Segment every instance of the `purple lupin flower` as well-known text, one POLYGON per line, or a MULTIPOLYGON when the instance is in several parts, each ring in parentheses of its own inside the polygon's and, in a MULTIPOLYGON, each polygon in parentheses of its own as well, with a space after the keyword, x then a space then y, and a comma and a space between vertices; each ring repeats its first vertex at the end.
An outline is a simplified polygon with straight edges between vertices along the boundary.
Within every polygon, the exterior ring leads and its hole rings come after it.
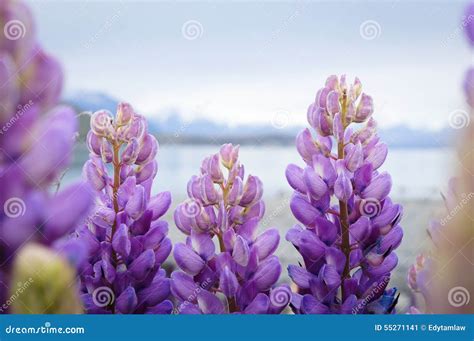
POLYGON ((174 215, 175 222, 180 231, 187 235, 186 242, 175 244, 174 255, 176 262, 182 271, 176 271, 172 274, 171 289, 178 302, 176 313, 193 314, 214 314, 233 313, 256 314, 278 314, 288 305, 291 295, 290 288, 286 285, 274 287, 281 273, 281 266, 277 257, 273 254, 279 243, 279 235, 277 229, 269 229, 257 235, 257 227, 264 214, 265 207, 262 200, 263 188, 262 183, 258 177, 250 175, 244 181, 244 168, 238 160, 239 147, 226 144, 221 147, 220 152, 203 159, 200 176, 193 176, 188 183, 187 190, 190 198, 176 207, 174 215))
POLYGON ((86 183, 78 183, 56 193, 55 189, 58 179, 69 163, 77 129, 75 114, 71 108, 63 106, 55 106, 59 100, 63 79, 62 71, 59 63, 55 59, 44 52, 37 41, 32 14, 23 2, 6 0, 0 3, 0 21, 2 32, 0 39, 0 169, 0 303, 4 302, 6 293, 10 285, 11 264, 19 250, 27 243, 40 243, 50 247, 53 253, 61 253, 78 266, 87 251, 80 244, 66 238, 87 215, 93 200, 92 192, 86 183))
POLYGON ((462 24, 464 27, 465 32, 468 39, 468 41, 471 47, 474 47, 474 2, 471 1, 466 8, 465 13, 464 19, 462 24))
POLYGON ((116 117, 104 110, 94 113, 91 118, 91 129, 87 138, 90 159, 84 166, 84 175, 97 192, 99 196, 94 213, 90 218, 88 225, 79 231, 81 240, 89 245, 91 256, 81 275, 83 298, 87 312, 92 313, 170 313, 173 307, 168 298, 170 291, 169 280, 161 266, 171 252, 171 241, 167 237, 168 223, 160 219, 167 211, 171 203, 171 196, 169 192, 164 192, 151 196, 151 187, 157 171, 157 163, 155 159, 158 149, 158 143, 154 136, 148 133, 145 118, 135 113, 130 104, 122 103, 118 107, 116 117))
POLYGON ((371 117, 373 110, 373 102, 371 97, 363 93, 360 81, 356 78, 349 88, 344 77, 329 76, 325 86, 317 92, 315 102, 308 107, 308 121, 317 133, 314 137, 308 128, 304 130, 296 138, 297 149, 305 162, 305 168, 290 164, 286 172, 288 182, 295 191, 290 206, 293 213, 303 226, 297 224, 287 232, 286 239, 292 243, 304 258, 301 265, 289 265, 288 272, 298 289, 291 300, 294 312, 304 314, 331 313, 391 313, 397 301, 396 289, 386 290, 391 272, 397 264, 397 257, 393 251, 400 244, 403 233, 399 224, 402 214, 402 206, 393 203, 388 196, 391 188, 391 179, 389 173, 378 171, 387 156, 387 147, 376 134, 375 121, 371 117), (353 131, 352 123, 360 123, 362 128, 353 131))
MULTIPOLYGON (((466 9, 464 22, 463 23, 465 30, 466 35, 471 48, 474 47, 474 2, 470 2, 466 9)), ((466 98, 468 104, 472 109, 474 106, 474 67, 471 66, 467 71, 465 77, 463 85, 466 98)))

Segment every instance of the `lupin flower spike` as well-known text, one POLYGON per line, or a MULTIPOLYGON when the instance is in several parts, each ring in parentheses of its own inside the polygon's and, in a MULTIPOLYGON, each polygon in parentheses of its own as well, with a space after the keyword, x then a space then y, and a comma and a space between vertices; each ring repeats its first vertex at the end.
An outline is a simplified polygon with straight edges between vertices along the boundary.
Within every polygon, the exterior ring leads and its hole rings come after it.
POLYGON ((68 165, 71 158, 77 126, 74 110, 64 106, 56 106, 59 100, 63 81, 62 69, 58 61, 44 52, 37 40, 32 14, 23 1, 4 0, 0 4, 0 22, 3 30, 0 38, 0 117, 0 220, 0 306, 6 301, 8 288, 11 284, 11 266, 14 262, 15 257, 26 242, 36 242, 52 248, 51 252, 60 253, 78 266, 87 253, 80 243, 63 239, 86 217, 93 202, 92 190, 86 183, 77 183, 55 194, 56 183, 68 165))
POLYGON ((155 157, 159 146, 155 137, 148 133, 145 118, 135 113, 130 104, 120 103, 115 118, 108 111, 98 111, 91 116, 91 130, 87 137, 90 159, 84 166, 84 175, 97 191, 99 195, 98 203, 87 227, 78 231, 81 239, 92 250, 89 262, 84 268, 81 275, 83 298, 87 312, 92 313, 170 313, 173 307, 168 298, 170 291, 169 280, 161 266, 171 251, 171 241, 167 237, 168 223, 160 219, 167 211, 171 202, 170 192, 163 192, 154 196, 150 196, 153 180, 157 172, 157 164, 155 157))
POLYGON ((391 179, 389 174, 378 170, 387 156, 387 147, 376 135, 372 98, 364 93, 357 77, 351 86, 347 86, 345 77, 329 76, 325 86, 317 92, 315 102, 309 106, 307 115, 310 126, 316 130, 316 137, 306 128, 296 138, 297 149, 306 164, 304 168, 290 163, 286 172, 288 182, 295 191, 290 204, 292 212, 302 225, 296 225, 286 234, 286 239, 294 245, 304 259, 302 264, 288 266, 289 275, 297 287, 297 292, 293 295, 292 306, 295 313, 306 314, 329 313, 343 314, 374 313, 392 313, 397 300, 396 289, 386 290, 391 272, 397 264, 397 257, 393 251, 400 244, 403 233, 399 224, 402 214, 402 207, 390 200, 391 179), (352 127, 353 122, 362 124, 362 128, 355 131, 352 127))
POLYGON ((277 229, 269 229, 257 236, 257 227, 264 214, 264 204, 262 200, 263 187, 260 178, 250 175, 244 181, 244 168, 238 160, 239 147, 228 144, 221 146, 220 152, 203 159, 200 176, 193 176, 187 184, 189 199, 177 206, 174 216, 176 225, 187 237, 185 243, 175 244, 174 255, 176 262, 182 271, 175 271, 172 275, 171 289, 178 302, 176 313, 191 314, 215 314, 232 313, 255 314, 278 314, 288 305, 291 295, 290 288, 286 285, 274 287, 281 273, 281 266, 277 257, 273 254, 279 243, 279 235, 277 229), (218 244, 217 250, 214 241, 218 244))

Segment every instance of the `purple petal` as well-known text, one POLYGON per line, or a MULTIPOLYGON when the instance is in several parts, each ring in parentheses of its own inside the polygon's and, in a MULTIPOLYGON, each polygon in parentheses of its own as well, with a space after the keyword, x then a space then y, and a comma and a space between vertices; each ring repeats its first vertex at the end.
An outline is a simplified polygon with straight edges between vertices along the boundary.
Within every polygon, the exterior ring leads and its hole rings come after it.
POLYGON ((270 301, 267 295, 263 294, 264 293, 259 293, 249 305, 245 308, 244 313, 247 314, 266 314, 268 310, 270 305, 270 301))
POLYGON ((384 143, 379 143, 374 147, 372 148, 365 160, 367 162, 371 163, 373 167, 374 170, 378 169, 384 162, 386 158, 388 153, 388 149, 386 144, 384 143))
POLYGON ((287 168, 285 174, 288 182, 293 189, 299 192, 304 194, 307 190, 306 185, 303 178, 304 172, 304 170, 296 165, 292 164, 290 164, 287 168))
POLYGON ((175 244, 174 253, 174 257, 178 266, 182 269, 187 273, 193 275, 197 275, 203 268, 205 264, 204 260, 192 249, 188 246, 182 243, 175 244))
POLYGON ((304 171, 304 177, 303 175, 304 182, 309 194, 316 200, 320 199, 328 190, 327 184, 323 180, 314 170, 312 167, 306 167, 304 171))
POLYGON ((302 195, 294 194, 291 200, 290 207, 292 212, 296 219, 297 219, 302 223, 307 226, 312 226, 316 218, 322 214, 306 200, 302 195))
POLYGON ((122 256, 122 257, 127 258, 130 253, 131 249, 131 244, 129 235, 128 228, 125 224, 121 224, 115 233, 113 237, 112 244, 114 251, 115 251, 122 256))
POLYGON ((209 260, 214 256, 215 252, 215 246, 213 241, 209 234, 205 233, 199 233, 192 229, 191 234, 191 239, 192 245, 195 251, 205 260, 209 260))
POLYGON ((135 279, 139 280, 143 280, 149 273, 153 268, 155 264, 155 255, 153 250, 149 249, 145 251, 137 258, 132 262, 129 268, 130 273, 135 279))
POLYGON ((170 280, 160 275, 156 275, 151 284, 138 292, 138 301, 140 302, 140 306, 143 305, 146 307, 148 306, 152 306, 156 305, 164 300, 169 296, 170 292, 170 280))
POLYGON ((74 137, 77 129, 77 125, 74 112, 69 107, 57 107, 45 118, 38 129, 39 137, 36 138, 34 143, 29 151, 21 160, 21 167, 28 174, 28 178, 32 180, 36 184, 48 183, 53 180, 56 176, 64 167, 68 165, 72 155, 72 149, 74 142, 74 137), (48 153, 43 152, 48 149, 48 153))
POLYGON ((274 229, 269 229, 257 237, 253 245, 258 250, 259 260, 263 260, 269 256, 275 251, 278 246, 280 238, 278 230, 274 229))
POLYGON ((243 193, 242 197, 239 204, 242 206, 249 206, 254 203, 260 200, 262 196, 263 192, 263 184, 259 178, 251 175, 250 174, 244 186, 243 193))
POLYGON ((301 311, 305 314, 325 314, 329 312, 329 308, 325 305, 320 302, 315 298, 311 295, 304 295, 301 302, 301 311))
POLYGON ((217 296, 209 292, 209 291, 204 290, 199 292, 197 300, 200 308, 204 314, 221 314, 225 312, 225 309, 223 304, 217 296))
POLYGON ((355 242, 360 243, 364 241, 368 236, 370 232, 370 220, 369 218, 365 216, 361 216, 356 222, 350 225, 350 234, 352 238, 353 238, 355 242))
POLYGON ((120 313, 124 314, 128 314, 133 313, 133 312, 136 307, 138 302, 134 287, 129 286, 123 291, 117 299, 115 304, 116 308, 120 313))
POLYGON ((193 280, 192 276, 180 271, 176 271, 171 274, 171 290, 174 296, 184 301, 189 300, 190 304, 196 302, 197 296, 196 298, 196 293, 198 286, 193 280))
POLYGON ((225 296, 231 298, 229 297, 234 297, 237 291, 238 287, 238 282, 236 277, 234 273, 226 266, 221 273, 219 282, 219 286, 225 296))
POLYGON ((170 300, 166 300, 152 307, 146 308, 148 309, 144 312, 147 314, 171 314, 173 310, 173 304, 170 300))
POLYGON ((134 193, 129 199, 125 207, 125 210, 129 216, 136 220, 142 215, 145 210, 147 202, 145 191, 144 187, 138 184, 135 189, 134 193))
POLYGON ((340 172, 336 180, 334 187, 334 193, 337 198, 341 201, 346 202, 349 200, 352 195, 352 186, 351 182, 344 172, 340 172))
POLYGON ((247 266, 249 259, 249 248, 247 243, 244 238, 243 238, 239 235, 238 235, 235 242, 234 247, 232 254, 233 259, 239 264, 242 266, 247 266))
POLYGON ((160 242, 164 239, 168 232, 168 223, 164 221, 158 221, 154 223, 153 224, 148 232, 144 235, 144 239, 143 246, 146 249, 153 249, 158 246, 160 242))
POLYGON ((380 174, 373 178, 370 184, 364 190, 361 195, 364 198, 373 198, 382 201, 389 193, 391 189, 392 184, 390 175, 385 172, 380 174))
POLYGON ((298 151, 302 157, 305 161, 310 162, 312 159, 313 155, 319 153, 319 151, 315 144, 310 131, 308 130, 310 129, 305 129, 298 134, 296 138, 296 146, 298 151))
POLYGON ((281 266, 276 256, 271 256, 261 263, 254 275, 253 278, 258 290, 263 291, 268 290, 271 286, 275 284, 279 277, 281 272, 281 266))
POLYGON ((44 228, 44 232, 48 240, 53 240, 69 232, 84 220, 89 212, 94 199, 93 191, 89 184, 82 182, 70 186, 51 199, 51 200, 48 204, 45 214, 46 225, 44 228))

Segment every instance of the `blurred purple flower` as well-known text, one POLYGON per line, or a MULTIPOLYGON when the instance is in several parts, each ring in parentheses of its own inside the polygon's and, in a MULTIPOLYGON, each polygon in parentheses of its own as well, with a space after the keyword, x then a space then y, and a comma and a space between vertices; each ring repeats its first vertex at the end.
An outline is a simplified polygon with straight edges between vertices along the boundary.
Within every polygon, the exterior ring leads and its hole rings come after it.
POLYGON ((279 235, 277 229, 269 229, 258 235, 257 227, 264 214, 264 204, 262 200, 263 186, 259 178, 251 175, 244 181, 244 167, 238 161, 239 147, 228 144, 222 146, 220 152, 203 159, 200 176, 193 176, 188 183, 187 189, 189 198, 175 209, 174 217, 176 225, 187 237, 186 242, 176 244, 174 251, 175 261, 182 270, 172 273, 171 289, 178 302, 176 312, 186 314, 214 314, 233 313, 256 314, 278 314, 288 305, 291 295, 291 289, 286 285, 275 287, 281 272, 281 266, 277 257, 273 254, 279 243, 279 235), (215 240, 219 246, 216 251, 215 240))
POLYGON ((393 251, 400 244, 403 234, 399 224, 402 214, 402 206, 393 203, 388 196, 391 188, 391 178, 389 174, 378 170, 387 157, 387 147, 376 134, 375 122, 371 116, 373 112, 373 102, 371 97, 363 93, 358 79, 349 87, 344 77, 329 76, 325 86, 317 92, 315 102, 308 107, 308 121, 317 133, 314 138, 309 129, 303 130, 296 138, 297 149, 306 164, 304 168, 292 164, 287 167, 286 175, 290 186, 295 190, 290 206, 294 216, 305 226, 296 225, 288 231, 286 239, 291 242, 303 257, 303 264, 288 266, 289 275, 298 288, 293 296, 292 305, 294 312, 304 314, 331 313, 345 314, 350 313, 392 313, 397 300, 396 289, 386 290, 391 272, 397 264, 397 257, 393 251), (363 124, 361 129, 354 131, 350 125, 354 122, 363 124))
POLYGON ((87 215, 93 200, 93 194, 86 182, 74 184, 56 194, 50 190, 69 163, 77 129, 75 114, 69 107, 54 107, 59 100, 63 79, 61 67, 56 60, 44 52, 36 40, 36 33, 32 16, 28 7, 21 1, 13 1, 7 0, 0 3, 0 19, 2 34, 0 38, 0 203, 2 209, 0 213, 0 299, 3 303, 8 289, 12 262, 17 251, 28 242, 37 242, 52 247, 78 266, 88 251, 72 240, 65 238, 87 215))
POLYGON ((463 23, 468 40, 471 47, 474 47, 474 2, 471 1, 466 8, 465 15, 463 23))
POLYGON ((135 113, 130 104, 122 103, 118 105, 116 117, 106 111, 98 111, 91 116, 91 130, 88 135, 87 141, 91 159, 84 164, 84 175, 97 192, 98 198, 94 213, 90 218, 87 226, 78 231, 81 241, 89 246, 92 251, 88 262, 82 269, 81 278, 84 304, 88 313, 170 313, 173 307, 171 302, 167 299, 170 293, 169 280, 161 266, 171 252, 171 241, 167 237, 168 223, 160 219, 167 211, 171 203, 171 196, 169 192, 163 192, 151 197, 151 187, 157 171, 157 163, 155 159, 158 149, 158 143, 154 136, 148 133, 145 118, 135 113))

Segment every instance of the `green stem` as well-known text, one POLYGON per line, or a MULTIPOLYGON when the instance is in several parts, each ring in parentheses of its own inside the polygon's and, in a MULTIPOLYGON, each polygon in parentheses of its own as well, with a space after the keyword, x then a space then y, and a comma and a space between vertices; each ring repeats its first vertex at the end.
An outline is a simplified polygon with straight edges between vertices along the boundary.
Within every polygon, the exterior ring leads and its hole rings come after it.
MULTIPOLYGON (((347 202, 339 201, 341 230, 341 249, 344 254, 346 259, 344 268, 341 280, 341 303, 345 296, 345 291, 344 280, 350 277, 350 255, 351 249, 350 245, 349 230, 348 211, 347 202)), ((343 95, 342 104, 341 121, 342 119, 343 131, 346 127, 346 117, 347 99, 347 95, 345 92, 343 95)), ((338 159, 344 159, 344 140, 338 142, 338 159)))
MULTIPOLYGON (((119 158, 120 144, 114 142, 113 147, 113 165, 114 171, 113 194, 112 201, 115 214, 117 215, 119 211, 118 196, 118 192, 120 185, 120 160, 119 158)), ((117 227, 116 217, 112 226, 111 235, 111 241, 112 241, 116 231, 117 227)), ((112 258, 116 266, 118 263, 118 259, 117 255, 113 249, 112 252, 112 258)), ((115 300, 113 300, 111 309, 115 314, 115 300)))

